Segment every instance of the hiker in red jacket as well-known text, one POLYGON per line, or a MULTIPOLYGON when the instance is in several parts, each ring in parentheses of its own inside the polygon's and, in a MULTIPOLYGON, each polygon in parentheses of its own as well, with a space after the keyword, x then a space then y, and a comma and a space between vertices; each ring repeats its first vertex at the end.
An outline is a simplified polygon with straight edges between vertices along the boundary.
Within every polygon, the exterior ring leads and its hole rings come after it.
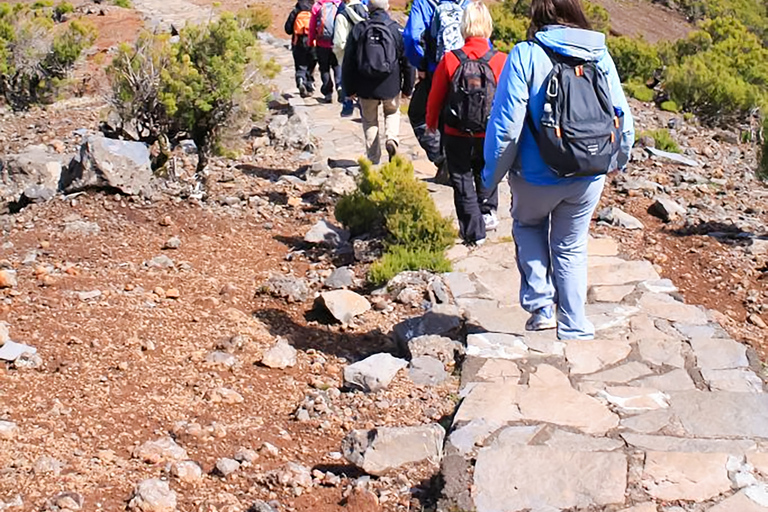
POLYGON ((497 187, 489 191, 483 187, 480 177, 484 164, 483 150, 486 126, 497 84, 506 61, 506 54, 493 50, 489 41, 492 30, 492 20, 488 8, 481 2, 474 2, 465 9, 461 25, 461 32, 465 42, 463 48, 445 54, 435 71, 427 105, 427 128, 432 131, 437 131, 441 114, 444 122, 443 132, 446 161, 454 194, 454 202, 459 223, 461 237, 467 245, 479 245, 485 242, 486 230, 494 230, 499 225, 496 213, 498 202, 497 187))
POLYGON ((334 87, 337 91, 341 102, 341 68, 333 51, 333 41, 335 22, 341 0, 317 0, 311 10, 311 17, 309 29, 309 39, 310 45, 315 47, 322 81, 321 90, 325 103, 332 103, 334 87))

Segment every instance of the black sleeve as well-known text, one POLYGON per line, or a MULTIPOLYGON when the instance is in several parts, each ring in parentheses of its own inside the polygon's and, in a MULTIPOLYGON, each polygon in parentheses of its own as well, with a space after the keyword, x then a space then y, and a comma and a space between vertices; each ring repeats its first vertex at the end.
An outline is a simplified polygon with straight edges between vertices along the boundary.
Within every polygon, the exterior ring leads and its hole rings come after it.
POLYGON ((342 66, 342 79, 344 88, 347 95, 351 96, 357 94, 357 83, 358 85, 356 62, 358 25, 352 28, 348 37, 345 48, 342 66))
POLYGON ((287 35, 293 35, 293 30, 295 19, 297 15, 297 10, 298 9, 294 8, 289 15, 285 23, 284 29, 287 35))
POLYGON ((414 90, 416 71, 411 64, 405 55, 404 48, 404 40, 398 26, 394 26, 393 29, 396 30, 396 35, 398 43, 399 61, 401 76, 401 93, 406 96, 411 96, 414 90))

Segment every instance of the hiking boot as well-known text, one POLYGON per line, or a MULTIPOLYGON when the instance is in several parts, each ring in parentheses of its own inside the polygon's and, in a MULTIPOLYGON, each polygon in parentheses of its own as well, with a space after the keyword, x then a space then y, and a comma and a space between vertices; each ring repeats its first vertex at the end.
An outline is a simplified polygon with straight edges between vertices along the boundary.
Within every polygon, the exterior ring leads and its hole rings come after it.
POLYGON ((448 169, 447 163, 444 158, 441 162, 436 164, 437 170, 434 180, 434 182, 438 184, 450 186, 451 184, 450 175, 448 169))
POLYGON ((343 94, 343 92, 341 88, 337 88, 336 90, 337 94, 337 101, 340 103, 344 103, 345 101, 343 94))
POLYGON ((493 231, 497 229, 499 225, 499 221, 495 211, 491 210, 491 211, 487 213, 482 215, 485 226, 486 231, 493 231))
POLYGON ((389 161, 391 162, 397 153, 398 145, 398 143, 394 140, 391 139, 386 141, 385 146, 387 152, 389 157, 389 161))
POLYGON ((354 103, 350 100, 348 99, 343 102, 343 104, 341 112, 341 117, 352 117, 354 113, 354 103))
POLYGON ((299 90, 299 94, 301 98, 306 98, 310 96, 311 94, 308 90, 304 83, 301 83, 298 88, 299 90))
POLYGON ((333 102, 333 94, 331 93, 327 93, 329 94, 325 94, 323 98, 323 103, 330 104, 333 102))
POLYGON ((526 323, 525 328, 528 331, 538 331, 557 328, 557 322, 555 313, 555 309, 553 305, 549 305, 541 308, 533 312, 526 323))

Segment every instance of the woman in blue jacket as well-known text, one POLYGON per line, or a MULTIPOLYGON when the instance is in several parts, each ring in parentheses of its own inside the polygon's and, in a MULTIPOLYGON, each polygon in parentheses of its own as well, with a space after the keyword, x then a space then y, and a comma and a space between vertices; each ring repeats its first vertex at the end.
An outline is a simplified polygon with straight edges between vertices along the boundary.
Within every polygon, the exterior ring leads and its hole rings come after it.
POLYGON ((530 40, 517 44, 510 54, 498 85, 484 147, 485 165, 482 178, 486 187, 495 187, 508 172, 512 194, 513 233, 517 248, 516 256, 521 278, 520 303, 531 315, 526 325, 527 330, 557 329, 559 339, 593 339, 594 327, 585 314, 587 287, 587 246, 590 221, 601 195, 605 180, 605 175, 561 178, 542 159, 531 128, 540 129, 546 94, 544 84, 554 65, 547 52, 593 62, 607 78, 612 104, 617 115, 623 117, 619 153, 614 165, 620 170, 626 166, 634 139, 633 120, 614 64, 607 50, 603 33, 592 31, 578 0, 532 0, 531 12, 530 40))

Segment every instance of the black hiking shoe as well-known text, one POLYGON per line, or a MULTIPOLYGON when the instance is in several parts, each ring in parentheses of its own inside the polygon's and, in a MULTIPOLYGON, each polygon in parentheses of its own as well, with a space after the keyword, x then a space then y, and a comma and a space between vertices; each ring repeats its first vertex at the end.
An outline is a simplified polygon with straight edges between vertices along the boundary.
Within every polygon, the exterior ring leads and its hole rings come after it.
POLYGON ((397 154, 398 144, 395 140, 390 139, 386 141, 385 146, 388 155, 390 163, 396 155, 397 154))

